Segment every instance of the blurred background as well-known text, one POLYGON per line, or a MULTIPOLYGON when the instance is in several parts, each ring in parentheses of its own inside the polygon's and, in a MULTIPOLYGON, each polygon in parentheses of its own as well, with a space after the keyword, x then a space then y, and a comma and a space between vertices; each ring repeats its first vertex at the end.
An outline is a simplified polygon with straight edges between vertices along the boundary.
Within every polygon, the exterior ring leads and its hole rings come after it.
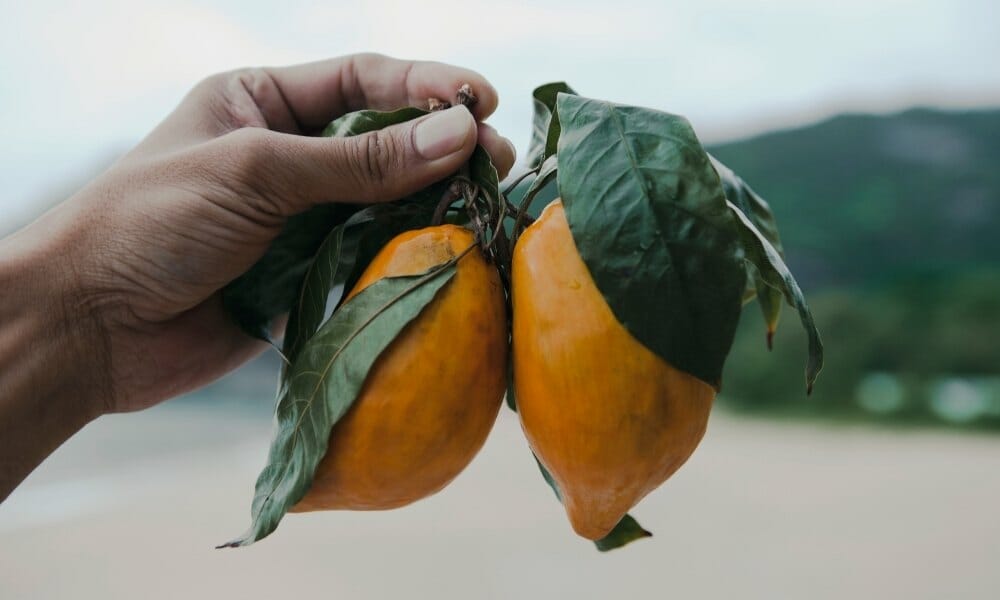
POLYGON ((182 598, 324 594, 347 598, 589 598, 626 597, 993 598, 1000 583, 1000 520, 994 515, 1000 494, 1000 78, 995 62, 1000 50, 995 3, 989 0, 809 2, 708 0, 696 3, 559 1, 550 3, 368 1, 358 5, 292 1, 271 5, 229 1, 43 2, 5 4, 0 29, 0 179, 0 234, 9 233, 79 188, 149 131, 198 80, 211 73, 249 65, 294 63, 365 50, 462 64, 486 74, 502 95, 492 123, 524 152, 530 130, 532 87, 563 79, 585 95, 686 114, 705 144, 772 204, 791 268, 805 290, 827 345, 827 365, 811 398, 803 394, 804 339, 790 310, 768 354, 756 305, 748 305, 725 375, 724 390, 703 445, 683 469, 633 513, 657 536, 603 556, 575 537, 536 471, 514 417, 505 411, 480 457, 450 488, 413 506, 392 512, 292 515, 271 539, 245 550, 211 550, 246 527, 254 479, 266 456, 278 362, 268 354, 208 388, 140 414, 104 417, 70 440, 0 506, 0 598, 182 598))

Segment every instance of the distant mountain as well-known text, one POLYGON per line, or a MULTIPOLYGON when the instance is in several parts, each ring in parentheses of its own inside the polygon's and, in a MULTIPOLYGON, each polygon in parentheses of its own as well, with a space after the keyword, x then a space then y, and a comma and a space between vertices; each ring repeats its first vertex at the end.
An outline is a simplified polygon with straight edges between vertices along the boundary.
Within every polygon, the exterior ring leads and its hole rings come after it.
POLYGON ((958 112, 916 109, 888 116, 843 115, 809 127, 777 132, 710 148, 715 155, 744 178, 774 209, 790 265, 807 288, 875 282, 925 272, 943 273, 1000 264, 1000 110, 958 112))
POLYGON ((744 318, 729 358, 724 383, 726 400, 732 405, 755 409, 861 416, 891 421, 948 422, 1000 428, 1000 349, 994 337, 1000 322, 1000 110, 957 112, 916 109, 893 115, 843 115, 806 128, 777 132, 710 148, 772 205, 790 266, 802 283, 827 347, 827 362, 812 398, 804 399, 801 365, 806 340, 790 315, 785 318, 771 353, 762 352, 764 333, 760 317, 744 318))

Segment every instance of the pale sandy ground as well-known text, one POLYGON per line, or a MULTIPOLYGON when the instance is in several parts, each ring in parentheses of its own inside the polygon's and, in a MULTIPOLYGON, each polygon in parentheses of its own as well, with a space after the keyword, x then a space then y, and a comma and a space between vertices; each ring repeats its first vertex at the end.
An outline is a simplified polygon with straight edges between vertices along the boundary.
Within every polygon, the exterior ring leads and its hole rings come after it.
POLYGON ((506 410, 480 457, 443 493, 405 509, 386 513, 331 513, 289 516, 274 536, 246 550, 213 550, 246 527, 252 483, 263 460, 270 426, 259 414, 237 416, 180 403, 139 414, 104 418, 66 445, 0 507, 0 598, 186 599, 190 598, 489 599, 734 598, 942 598, 1000 598, 1000 437, 752 420, 716 412, 704 444, 685 468, 634 512, 657 536, 603 556, 572 535, 559 506, 534 469, 515 419, 506 410))

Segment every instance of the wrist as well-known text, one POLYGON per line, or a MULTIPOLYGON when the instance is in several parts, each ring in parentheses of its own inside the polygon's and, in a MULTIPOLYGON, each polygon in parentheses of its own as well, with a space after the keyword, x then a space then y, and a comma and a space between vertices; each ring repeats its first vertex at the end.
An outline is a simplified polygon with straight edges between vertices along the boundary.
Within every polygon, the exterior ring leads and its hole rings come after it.
MULTIPOLYGON (((19 426, 6 418, 10 414, 41 419, 47 430, 73 432, 103 413, 107 401, 105 380, 107 353, 96 315, 89 315, 73 302, 75 276, 68 256, 71 246, 61 245, 44 220, 0 241, 0 309, 0 408, 9 427, 19 426)), ((28 420, 23 425, 35 427, 35 420, 28 420)))

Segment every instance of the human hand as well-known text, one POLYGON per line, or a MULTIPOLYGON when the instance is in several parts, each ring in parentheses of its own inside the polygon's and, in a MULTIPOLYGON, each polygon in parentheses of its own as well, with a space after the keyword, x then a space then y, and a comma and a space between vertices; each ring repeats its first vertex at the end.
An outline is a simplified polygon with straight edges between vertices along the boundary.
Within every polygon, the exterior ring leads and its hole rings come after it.
POLYGON ((264 346, 240 332, 223 310, 218 291, 259 259, 289 216, 322 202, 379 202, 401 198, 455 172, 468 159, 477 141, 487 149, 503 176, 514 163, 514 146, 482 122, 497 106, 496 90, 475 72, 436 63, 402 61, 376 55, 359 55, 285 68, 249 69, 213 76, 200 83, 159 127, 103 175, 30 228, 71 265, 50 293, 61 295, 65 321, 92 339, 76 341, 90 367, 97 413, 137 410, 210 382, 260 352, 264 346), (426 106, 428 97, 450 98, 463 83, 469 83, 480 100, 471 110, 459 106, 377 132, 346 139, 308 138, 341 113, 367 108, 388 110, 408 105, 426 106))

